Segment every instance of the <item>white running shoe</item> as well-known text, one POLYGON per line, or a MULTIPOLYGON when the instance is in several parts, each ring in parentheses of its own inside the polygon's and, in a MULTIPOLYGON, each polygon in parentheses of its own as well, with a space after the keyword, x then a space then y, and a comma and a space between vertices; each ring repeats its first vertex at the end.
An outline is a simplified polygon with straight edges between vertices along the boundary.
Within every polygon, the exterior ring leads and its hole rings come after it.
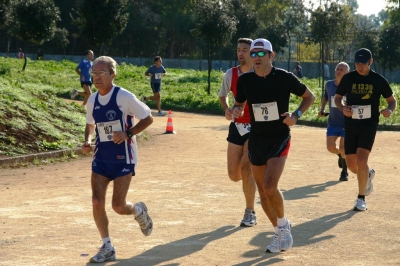
POLYGON ((76 99, 74 98, 78 95, 78 91, 75 89, 73 89, 71 93, 71 99, 76 99))
POLYGON ((278 228, 275 232, 271 244, 266 247, 266 252, 271 253, 280 253, 278 252, 289 250, 293 245, 293 238, 291 234, 291 225, 289 221, 288 220, 286 226, 282 228, 278 228))
POLYGON ((266 252, 269 253, 279 253, 281 251, 279 245, 279 236, 277 231, 276 231, 272 239, 272 240, 271 244, 266 247, 266 252))
POLYGON ((245 227, 251 227, 257 224, 256 218, 256 214, 255 213, 252 209, 247 209, 246 207, 245 212, 242 222, 241 220, 241 222, 240 226, 245 227))
POLYGON ((365 196, 366 196, 370 195, 373 191, 373 186, 372 181, 375 175, 375 173, 374 169, 369 169, 369 175, 366 188, 365 192, 365 196))
POLYGON ((107 261, 112 261, 116 260, 116 255, 114 247, 109 248, 111 247, 106 248, 104 243, 103 246, 99 248, 99 251, 95 256, 91 257, 90 262, 95 263, 99 263, 107 261))
POLYGON ((291 226, 290 221, 287 221, 287 224, 282 228, 278 228, 279 244, 281 252, 282 251, 289 250, 293 245, 293 238, 291 234, 291 226))
POLYGON ((153 227, 152 219, 150 217, 147 212, 147 208, 145 204, 143 202, 139 202, 134 205, 139 207, 142 209, 142 213, 137 217, 135 217, 135 219, 139 224, 142 232, 145 236, 149 236, 151 234, 153 227))
POLYGON ((360 198, 359 197, 356 201, 356 203, 353 210, 356 211, 363 211, 367 210, 367 206, 365 200, 364 200, 360 198))
POLYGON ((157 115, 160 116, 165 116, 165 113, 162 111, 158 111, 157 115))

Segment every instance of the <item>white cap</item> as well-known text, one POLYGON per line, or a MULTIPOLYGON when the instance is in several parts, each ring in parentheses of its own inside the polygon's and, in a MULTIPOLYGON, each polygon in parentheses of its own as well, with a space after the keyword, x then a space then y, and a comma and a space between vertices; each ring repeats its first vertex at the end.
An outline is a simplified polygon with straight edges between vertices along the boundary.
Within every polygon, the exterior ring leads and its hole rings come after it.
POLYGON ((254 49, 259 48, 267 50, 273 52, 272 46, 271 44, 268 40, 261 38, 254 40, 251 44, 250 51, 254 49))

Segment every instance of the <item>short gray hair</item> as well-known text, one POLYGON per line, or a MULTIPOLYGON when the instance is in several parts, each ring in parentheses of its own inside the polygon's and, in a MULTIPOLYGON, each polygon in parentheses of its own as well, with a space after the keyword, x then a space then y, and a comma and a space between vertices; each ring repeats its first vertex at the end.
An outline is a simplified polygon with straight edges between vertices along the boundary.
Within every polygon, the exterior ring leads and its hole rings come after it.
POLYGON ((101 62, 107 64, 110 72, 110 74, 117 74, 117 68, 116 70, 117 63, 114 59, 108 56, 101 56, 97 58, 93 61, 93 67, 96 64, 101 62))
POLYGON ((336 67, 336 69, 339 65, 343 65, 348 69, 346 70, 350 71, 350 69, 349 65, 345 62, 339 62, 336 67))

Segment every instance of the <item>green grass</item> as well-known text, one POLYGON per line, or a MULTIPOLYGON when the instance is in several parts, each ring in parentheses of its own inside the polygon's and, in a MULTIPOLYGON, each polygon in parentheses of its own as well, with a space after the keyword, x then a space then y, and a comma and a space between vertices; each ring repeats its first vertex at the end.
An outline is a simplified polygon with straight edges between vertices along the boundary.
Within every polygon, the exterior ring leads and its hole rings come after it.
MULTIPOLYGON (((79 77, 74 70, 77 64, 66 60, 60 62, 52 61, 33 61, 29 60, 25 71, 21 71, 24 60, 10 58, 0 58, 0 156, 13 156, 50 150, 55 150, 76 147, 83 142, 85 123, 85 111, 83 107, 74 103, 68 103, 65 99, 70 99, 70 93, 73 88, 80 89, 79 77)), ((211 71, 211 94, 207 95, 207 71, 172 69, 166 66, 167 76, 163 78, 162 91, 162 109, 167 110, 178 110, 199 113, 222 114, 218 98, 218 94, 224 73, 217 71, 211 71)), ((149 83, 149 78, 143 75, 147 68, 123 64, 118 66, 117 71, 116 84, 132 92, 138 97, 142 95, 151 96, 152 92, 149 83)), ((303 79, 304 83, 312 90, 316 97, 315 104, 303 115, 302 120, 318 122, 325 122, 327 118, 318 118, 317 114, 321 100, 321 87, 316 79, 303 79)), ((384 125, 400 125, 400 118, 396 113, 389 119, 381 119, 380 123, 384 125)), ((299 104, 301 98, 293 96, 290 102, 290 110, 295 110, 299 104)), ((399 85, 391 84, 396 96, 400 90, 399 85)), ((149 101, 148 105, 152 108, 156 108, 154 102, 149 101)), ((386 106, 385 100, 381 99, 382 105, 386 106)))

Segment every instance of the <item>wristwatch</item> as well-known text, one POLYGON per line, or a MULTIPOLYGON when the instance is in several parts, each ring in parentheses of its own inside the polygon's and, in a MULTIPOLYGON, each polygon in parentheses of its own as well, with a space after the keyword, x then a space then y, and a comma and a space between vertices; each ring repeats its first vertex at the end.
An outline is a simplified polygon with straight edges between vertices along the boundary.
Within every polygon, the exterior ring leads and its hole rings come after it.
POLYGON ((302 112, 298 109, 295 111, 294 112, 297 116, 299 119, 302 115, 302 112))
POLYGON ((128 138, 132 138, 133 134, 128 130, 126 132, 128 138))

